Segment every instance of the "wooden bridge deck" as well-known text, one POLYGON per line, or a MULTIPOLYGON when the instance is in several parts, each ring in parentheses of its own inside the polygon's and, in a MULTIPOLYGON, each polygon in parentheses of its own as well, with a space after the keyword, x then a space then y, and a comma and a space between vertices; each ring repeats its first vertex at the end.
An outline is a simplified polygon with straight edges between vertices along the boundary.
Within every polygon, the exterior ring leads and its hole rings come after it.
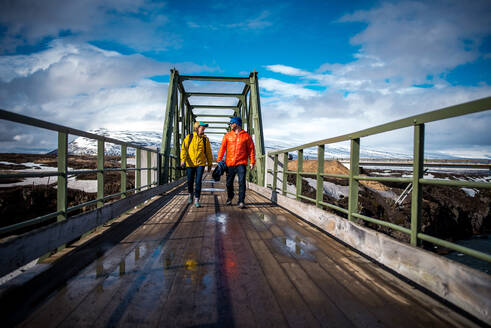
POLYGON ((247 208, 242 210, 234 206, 225 206, 226 194, 222 183, 213 183, 205 177, 201 208, 187 205, 185 191, 177 195, 139 227, 74 277, 31 312, 19 326, 25 327, 132 326, 220 326, 363 327, 451 327, 474 326, 472 322, 385 271, 381 268, 252 191, 247 192, 247 208))

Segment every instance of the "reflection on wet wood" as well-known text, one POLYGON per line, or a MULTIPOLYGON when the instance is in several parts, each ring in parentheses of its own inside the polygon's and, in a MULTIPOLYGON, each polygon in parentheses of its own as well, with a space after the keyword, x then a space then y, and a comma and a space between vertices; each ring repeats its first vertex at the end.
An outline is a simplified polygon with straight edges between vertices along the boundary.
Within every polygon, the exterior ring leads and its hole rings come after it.
POLYGON ((89 326, 140 326, 144 327, 167 326, 291 326, 368 327, 407 326, 413 327, 444 326, 448 327, 473 326, 471 322, 390 274, 371 262, 277 206, 251 191, 247 192, 246 209, 225 205, 224 183, 215 183, 207 177, 204 181, 200 208, 187 204, 187 194, 183 191, 135 230, 61 287, 27 316, 21 326, 66 327, 89 326))

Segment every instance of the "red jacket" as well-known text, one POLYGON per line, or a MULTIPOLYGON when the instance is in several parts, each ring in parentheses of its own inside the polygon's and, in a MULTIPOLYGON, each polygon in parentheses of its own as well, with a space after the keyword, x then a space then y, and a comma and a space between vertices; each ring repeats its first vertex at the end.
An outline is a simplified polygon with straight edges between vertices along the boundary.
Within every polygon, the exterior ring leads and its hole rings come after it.
POLYGON ((252 138, 246 131, 242 130, 237 134, 233 130, 224 135, 221 146, 219 150, 217 158, 217 162, 221 161, 226 151, 227 152, 226 159, 226 166, 237 166, 243 164, 248 165, 248 158, 250 158, 250 163, 255 165, 255 157, 254 144, 252 138))

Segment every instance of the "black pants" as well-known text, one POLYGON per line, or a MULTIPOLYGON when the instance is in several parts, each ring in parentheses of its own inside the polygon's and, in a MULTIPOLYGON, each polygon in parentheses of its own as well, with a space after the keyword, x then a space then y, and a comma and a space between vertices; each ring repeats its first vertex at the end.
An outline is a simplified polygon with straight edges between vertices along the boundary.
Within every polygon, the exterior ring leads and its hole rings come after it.
POLYGON ((196 167, 187 167, 187 176, 188 190, 189 194, 193 195, 194 193, 194 197, 199 199, 200 198, 202 182, 202 178, 205 167, 206 166, 200 166, 196 167), (193 187, 194 181, 196 184, 195 191, 193 191, 193 187))
POLYGON ((236 174, 238 175, 239 187, 239 203, 244 202, 245 196, 245 182, 246 166, 244 164, 236 166, 229 166, 228 168, 226 181, 228 200, 232 200, 234 196, 233 182, 236 174))

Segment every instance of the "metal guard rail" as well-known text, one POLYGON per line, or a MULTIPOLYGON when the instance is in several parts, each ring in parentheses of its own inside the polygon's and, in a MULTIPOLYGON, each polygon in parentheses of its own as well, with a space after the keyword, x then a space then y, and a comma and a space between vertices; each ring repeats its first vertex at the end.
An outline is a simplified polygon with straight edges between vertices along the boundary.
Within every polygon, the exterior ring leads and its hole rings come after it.
POLYGON ((421 246, 421 241, 426 241, 491 263, 491 254, 482 252, 422 233, 421 228, 421 217, 422 185, 431 185, 491 189, 491 183, 466 181, 434 179, 423 179, 425 123, 491 110, 491 96, 473 101, 398 120, 356 132, 332 138, 325 139, 286 149, 269 152, 267 156, 274 159, 273 170, 269 170, 264 174, 272 174, 273 184, 267 186, 275 191, 279 189, 277 185, 278 174, 282 173, 282 185, 280 190, 283 195, 294 195, 298 200, 303 199, 315 203, 317 207, 325 206, 347 215, 349 220, 354 222, 355 218, 381 225, 410 235, 410 243, 414 246, 421 246), (359 175, 360 151, 360 138, 404 128, 414 126, 414 149, 412 165, 413 169, 413 178, 384 177, 368 177, 359 175), (413 188, 411 204, 411 220, 409 228, 366 216, 357 213, 359 181, 364 180, 384 182, 404 182, 413 184, 413 188), (350 164, 349 175, 324 174, 324 165, 325 145, 344 141, 350 141, 350 164), (324 176, 348 179, 349 183, 348 210, 323 201, 323 180, 324 176), (316 173, 303 171, 303 149, 317 147, 318 151, 316 173), (302 195, 302 175, 315 175, 317 180, 316 199, 302 195), (288 153, 297 151, 297 171, 288 171, 288 153), (296 174, 296 193, 287 192, 287 174, 296 174), (278 170, 278 157, 283 154, 283 171, 278 170))
MULTIPOLYGON (((130 192, 138 192, 145 188, 151 188, 162 183, 163 168, 162 161, 175 161, 177 156, 171 155, 165 156, 157 150, 141 146, 137 144, 126 142, 52 123, 0 109, 0 119, 58 132, 58 146, 57 150, 58 170, 49 172, 30 172, 6 174, 0 174, 0 178, 52 177, 57 176, 57 211, 11 225, 0 228, 0 236, 23 228, 51 220, 56 217, 58 221, 67 219, 69 213, 87 206, 97 204, 97 207, 102 207, 107 200, 118 197, 125 198, 130 192), (97 140, 97 169, 68 170, 68 134, 75 135, 97 140), (97 173, 97 195, 96 199, 69 207, 68 206, 67 191, 68 187, 67 182, 68 177, 90 173, 97 173), (121 168, 104 168, 104 149, 105 143, 111 143, 121 145, 121 168), (109 195, 104 195, 104 172, 121 172, 120 192, 109 195), (136 148, 136 168, 127 168, 127 148, 136 148), (157 155, 157 166, 141 167, 142 161, 141 151, 147 151, 147 163, 152 164, 152 153, 157 155), (127 173, 131 171, 135 171, 135 189, 126 190, 127 173), (146 185, 142 185, 142 171, 147 171, 146 185), (157 171, 157 181, 152 181, 151 171, 157 171)), ((176 165, 169 165, 168 170, 174 174, 168 174, 172 181, 180 178, 183 174, 176 165)))

